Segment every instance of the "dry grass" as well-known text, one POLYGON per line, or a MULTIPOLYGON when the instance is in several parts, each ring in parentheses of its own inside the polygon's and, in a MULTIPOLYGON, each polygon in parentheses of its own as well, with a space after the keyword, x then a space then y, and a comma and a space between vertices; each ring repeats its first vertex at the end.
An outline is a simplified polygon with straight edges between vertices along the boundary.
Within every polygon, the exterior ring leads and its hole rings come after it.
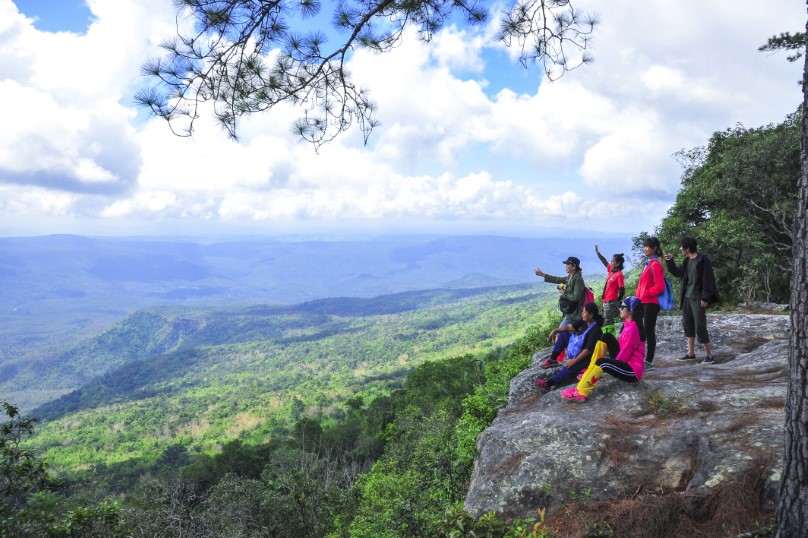
POLYGON ((729 383, 725 380, 714 380, 705 382, 701 385, 704 390, 717 391, 725 389, 729 386, 736 386, 738 383, 729 383))
POLYGON ((598 431, 607 436, 604 442, 604 448, 603 453, 608 460, 614 464, 619 464, 628 461, 636 448, 636 444, 631 440, 630 435, 641 429, 637 424, 613 415, 606 415, 603 420, 603 427, 598 431))
POLYGON ((736 372, 738 375, 745 376, 750 376, 763 375, 777 372, 778 373, 787 373, 787 366, 783 365, 776 365, 763 369, 748 369, 740 370, 736 372))
POLYGON ((572 502, 547 520, 546 528, 560 536, 574 538, 585 538, 595 536, 609 536, 625 538, 711 538, 723 536, 732 536, 758 529, 773 520, 774 515, 763 511, 761 501, 765 480, 765 473, 772 460, 760 457, 747 473, 734 482, 727 483, 704 494, 673 492, 638 492, 629 498, 618 501, 591 503, 584 507, 572 502))
POLYGON ((696 405, 697 409, 701 412, 710 413, 718 410, 722 407, 713 401, 709 400, 699 400, 696 405))
POLYGON ((662 418, 674 416, 682 416, 694 413, 696 409, 691 407, 687 399, 681 394, 667 395, 661 391, 656 389, 651 389, 647 394, 644 408, 648 408, 648 412, 654 414, 658 417, 662 418))
POLYGON ((610 434, 624 434, 633 432, 637 430, 636 423, 619 417, 615 415, 610 414, 603 417, 603 421, 604 425, 610 434))
POLYGON ((785 398, 781 397, 765 398, 759 402, 758 401, 757 407, 768 409, 785 409, 785 398))
POLYGON ((748 427, 757 425, 760 423, 757 415, 753 413, 745 413, 745 414, 735 417, 731 423, 724 427, 713 430, 713 433, 733 433, 748 427))
POLYGON ((607 459, 611 462, 616 465, 627 462, 637 446, 631 440, 626 437, 619 436, 612 436, 605 439, 603 452, 607 459))

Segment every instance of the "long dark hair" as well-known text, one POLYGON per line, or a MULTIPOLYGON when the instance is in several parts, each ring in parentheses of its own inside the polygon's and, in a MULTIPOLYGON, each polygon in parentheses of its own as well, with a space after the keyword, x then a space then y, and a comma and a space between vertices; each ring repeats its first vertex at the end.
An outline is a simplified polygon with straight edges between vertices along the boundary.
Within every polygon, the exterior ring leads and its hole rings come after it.
POLYGON ((632 320, 634 321, 638 329, 639 335, 642 342, 646 342, 646 331, 644 325, 644 308, 641 302, 637 301, 633 311, 631 311, 632 320))
POLYGON ((661 244, 658 238, 654 236, 650 236, 645 238, 642 245, 650 247, 654 249, 654 254, 659 257, 663 257, 663 252, 661 246, 661 244))
POLYGON ((594 322, 603 327, 604 320, 603 316, 598 312, 597 304, 593 302, 589 302, 584 305, 583 309, 590 313, 594 317, 594 322))

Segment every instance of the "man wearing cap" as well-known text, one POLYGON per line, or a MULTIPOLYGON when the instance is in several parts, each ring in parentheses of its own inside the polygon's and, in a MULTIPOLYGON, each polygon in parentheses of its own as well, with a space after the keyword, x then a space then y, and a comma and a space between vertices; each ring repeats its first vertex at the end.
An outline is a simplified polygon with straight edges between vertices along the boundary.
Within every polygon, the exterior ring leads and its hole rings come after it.
MULTIPOLYGON (((539 268, 534 269, 536 276, 543 277, 545 282, 563 285, 563 289, 561 289, 561 295, 578 306, 570 313, 565 313, 564 318, 559 326, 571 325, 573 321, 582 320, 582 303, 584 299, 585 285, 582 275, 579 257, 570 256, 563 261, 567 275, 566 277, 553 276, 545 273, 539 268)), ((558 339, 549 358, 541 365, 546 368, 559 365, 556 360, 561 351, 566 347, 566 342, 562 339, 558 339)), ((568 340, 568 333, 559 333, 566 334, 568 340)))

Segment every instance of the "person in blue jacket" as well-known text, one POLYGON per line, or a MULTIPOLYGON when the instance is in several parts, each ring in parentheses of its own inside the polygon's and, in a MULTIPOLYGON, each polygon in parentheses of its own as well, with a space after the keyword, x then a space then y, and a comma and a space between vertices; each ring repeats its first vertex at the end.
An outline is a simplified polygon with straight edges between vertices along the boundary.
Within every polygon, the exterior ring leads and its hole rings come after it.
POLYGON ((591 302, 584 305, 582 312, 582 318, 571 323, 552 330, 547 340, 551 342, 557 333, 570 332, 570 337, 566 349, 566 357, 560 369, 548 379, 541 378, 537 380, 537 384, 541 389, 550 390, 569 381, 574 381, 579 373, 589 366, 591 356, 602 335, 603 318, 598 312, 598 306, 591 302))

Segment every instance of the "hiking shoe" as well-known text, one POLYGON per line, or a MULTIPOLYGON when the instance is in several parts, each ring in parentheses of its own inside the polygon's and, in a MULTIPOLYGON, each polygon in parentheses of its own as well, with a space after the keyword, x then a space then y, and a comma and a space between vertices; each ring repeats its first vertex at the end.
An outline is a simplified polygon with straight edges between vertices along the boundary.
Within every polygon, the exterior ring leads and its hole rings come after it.
POLYGON ((560 363, 556 360, 548 358, 548 359, 543 362, 540 367, 544 369, 547 369, 556 367, 560 366, 560 363))
POLYGON ((680 361, 688 361, 695 360, 696 358, 695 354, 693 355, 687 355, 680 357, 679 357, 675 360, 680 361))
POLYGON ((550 388, 548 380, 540 378, 541 379, 537 379, 536 383, 539 388, 546 390, 550 390, 550 388))
POLYGON ((703 363, 710 364, 714 364, 714 359, 712 358, 714 357, 707 355, 703 361, 703 363))
POLYGON ((582 395, 578 392, 577 388, 574 388, 566 390, 560 392, 561 395, 565 400, 578 402, 582 402, 586 401, 586 397, 582 395))
POLYGON ((645 371, 652 370, 656 368, 656 367, 653 363, 649 362, 645 362, 645 371))

